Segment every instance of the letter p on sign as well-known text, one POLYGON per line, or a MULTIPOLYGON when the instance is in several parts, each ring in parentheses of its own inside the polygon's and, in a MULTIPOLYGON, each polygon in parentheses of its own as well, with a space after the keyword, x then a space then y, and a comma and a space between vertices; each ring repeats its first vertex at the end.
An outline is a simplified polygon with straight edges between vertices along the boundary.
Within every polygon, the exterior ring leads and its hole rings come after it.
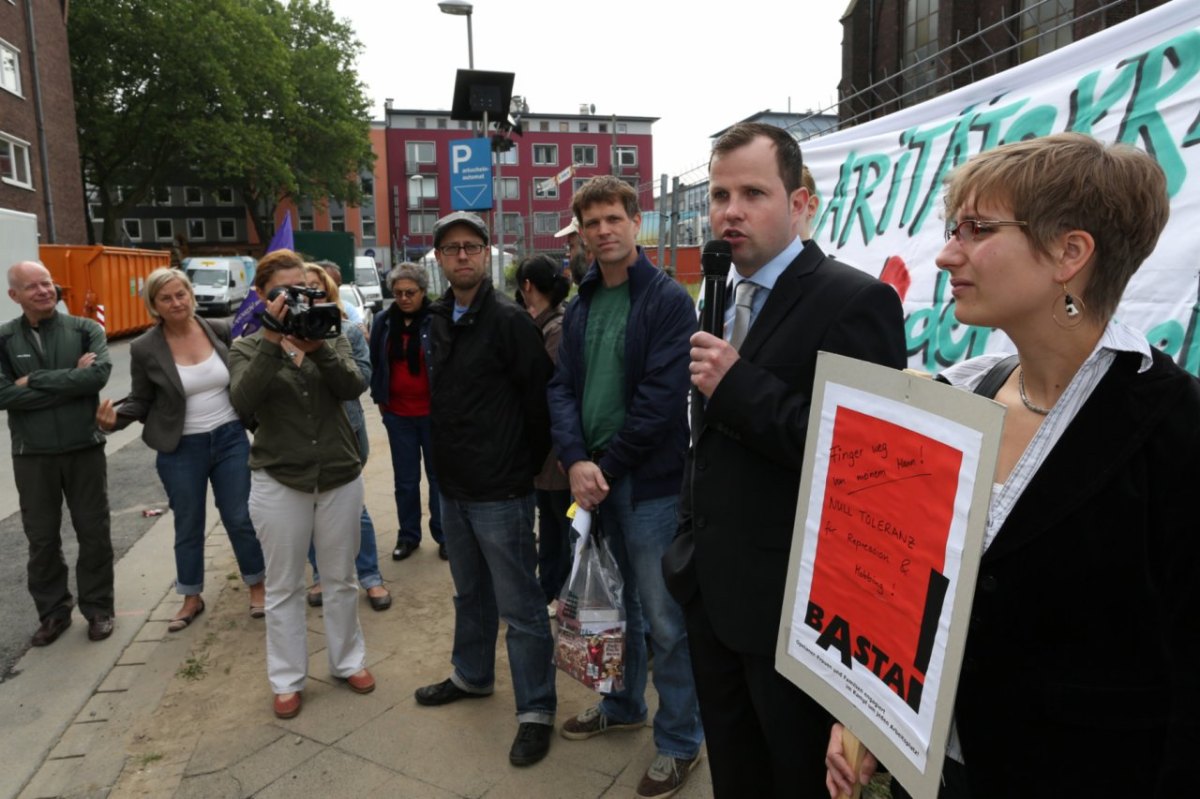
POLYGON ((451 155, 452 171, 458 173, 462 164, 468 162, 471 157, 471 147, 461 144, 456 144, 451 146, 451 155))

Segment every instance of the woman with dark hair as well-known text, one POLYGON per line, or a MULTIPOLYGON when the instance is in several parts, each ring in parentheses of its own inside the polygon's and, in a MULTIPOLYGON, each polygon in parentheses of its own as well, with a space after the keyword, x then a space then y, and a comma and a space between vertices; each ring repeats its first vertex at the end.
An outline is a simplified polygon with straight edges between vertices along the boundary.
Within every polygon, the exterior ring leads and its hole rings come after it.
POLYGON ((266 560, 267 665, 277 718, 291 718, 299 713, 308 667, 305 607, 305 560, 310 543, 314 544, 323 587, 325 643, 331 674, 360 694, 375 689, 375 680, 365 666, 366 652, 358 617, 354 562, 360 543, 360 519, 364 494, 358 443, 342 404, 359 396, 367 384, 354 361, 346 338, 304 339, 281 332, 273 320, 286 321, 288 295, 284 290, 272 296, 273 290, 305 286, 304 262, 291 250, 273 250, 258 264, 254 287, 266 303, 262 329, 233 343, 230 358, 232 404, 244 416, 254 416, 258 423, 250 453, 251 485, 249 508, 266 560))
MULTIPOLYGON (((1200 610, 1193 496, 1200 465, 1200 384, 1113 315, 1129 280, 1153 250, 1170 212, 1165 173, 1152 157, 1125 144, 1106 145, 1080 133, 1063 133, 1002 146, 975 156, 948 176, 945 199, 947 242, 936 263, 949 274, 958 322, 1000 329, 1009 336, 1017 354, 987 354, 950 367, 942 376, 952 385, 992 397, 1007 408, 993 487, 939 797, 1172 796, 1191 778, 1200 730, 1200 694, 1194 672, 1200 652, 1193 630, 1200 610)), ((827 786, 832 797, 867 779, 877 764, 869 754, 857 775, 844 756, 840 725, 835 725, 827 751, 827 786)), ((909 796, 893 782, 893 797, 909 796)))
MULTIPOLYGON (((541 471, 534 480, 539 517, 538 562, 539 581, 545 595, 550 613, 554 616, 556 599, 569 573, 571 557, 569 541, 569 524, 566 515, 570 503, 569 480, 559 467, 557 454, 552 448, 541 471)), ((516 272, 516 281, 521 299, 542 333, 547 353, 556 364, 562 328, 563 304, 571 287, 571 280, 556 260, 546 255, 537 255, 521 261, 516 272)))
POLYGON ((413 263, 402 263, 389 273, 387 283, 395 301, 375 323, 370 335, 371 381, 371 398, 378 405, 388 436, 394 475, 394 489, 399 527, 396 545, 391 557, 396 561, 406 559, 417 549, 422 539, 420 493, 421 461, 424 457, 429 499, 429 529, 442 559, 447 559, 442 529, 437 482, 431 453, 430 386, 421 339, 421 329, 430 304, 427 294, 428 280, 425 270, 413 263))
POLYGON ((147 277, 143 292, 144 304, 157 323, 130 346, 132 387, 129 395, 118 404, 104 399, 96 413, 97 425, 106 432, 124 428, 134 421, 143 423, 143 440, 157 452, 156 467, 174 513, 176 578, 175 590, 184 597, 183 606, 167 625, 168 632, 182 631, 206 608, 203 600, 207 486, 212 484, 216 505, 250 595, 250 616, 260 618, 265 614, 264 559, 247 507, 250 488, 249 444, 244 426, 230 402, 229 348, 231 343, 229 323, 196 317, 193 287, 185 272, 172 268, 158 268, 147 277))

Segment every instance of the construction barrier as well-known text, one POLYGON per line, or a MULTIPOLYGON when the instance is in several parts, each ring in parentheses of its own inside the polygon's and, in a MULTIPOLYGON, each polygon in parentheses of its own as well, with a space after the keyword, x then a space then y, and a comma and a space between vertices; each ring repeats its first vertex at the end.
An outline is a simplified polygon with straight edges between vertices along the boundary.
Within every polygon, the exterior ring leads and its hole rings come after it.
POLYGON ((146 278, 155 268, 170 266, 170 252, 99 246, 42 245, 39 250, 41 260, 63 291, 63 298, 71 314, 93 319, 104 327, 109 338, 134 333, 149 327, 154 321, 147 311, 140 295, 146 278))

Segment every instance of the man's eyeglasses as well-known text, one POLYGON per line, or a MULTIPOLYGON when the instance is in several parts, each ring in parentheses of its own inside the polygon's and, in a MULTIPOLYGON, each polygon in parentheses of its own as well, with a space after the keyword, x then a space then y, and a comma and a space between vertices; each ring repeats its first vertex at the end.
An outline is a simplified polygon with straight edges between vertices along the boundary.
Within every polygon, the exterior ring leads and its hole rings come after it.
POLYGON ((460 251, 470 255, 477 255, 483 251, 485 245, 477 243, 465 243, 463 244, 452 244, 439 246, 437 249, 443 256, 451 257, 457 255, 460 251))
POLYGON ((417 288, 415 289, 398 289, 393 291, 394 298, 399 298, 410 299, 420 294, 422 289, 417 288))
POLYGON ((1024 221, 982 220, 969 218, 960 221, 947 223, 944 233, 947 243, 952 238, 957 238, 959 242, 963 244, 971 242, 981 234, 985 234, 991 232, 993 228, 1003 226, 1012 226, 1025 227, 1029 224, 1024 221))

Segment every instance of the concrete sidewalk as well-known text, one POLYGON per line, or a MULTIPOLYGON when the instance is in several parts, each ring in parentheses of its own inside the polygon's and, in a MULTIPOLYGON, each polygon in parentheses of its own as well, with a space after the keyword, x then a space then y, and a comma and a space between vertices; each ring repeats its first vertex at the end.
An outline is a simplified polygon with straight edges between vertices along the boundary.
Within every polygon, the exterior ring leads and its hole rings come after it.
MULTIPOLYGON (((448 676, 453 617, 453 588, 448 568, 429 539, 410 559, 397 563, 389 559, 396 523, 386 438, 374 407, 367 413, 374 455, 364 471, 368 506, 377 527, 382 573, 395 600, 391 609, 376 614, 361 593, 360 616, 377 691, 361 697, 329 677, 320 609, 308 609, 310 673, 302 714, 287 722, 275 719, 265 673, 264 621, 248 618, 248 600, 223 529, 216 525, 207 542, 206 611, 183 633, 166 633, 166 622, 181 604, 171 588, 173 527, 168 513, 117 566, 118 623, 114 637, 102 643, 87 643, 81 618, 54 646, 31 650, 16 667, 19 676, 0 685, 0 748, 7 762, 0 772, 0 796, 39 799, 46 797, 365 797, 475 797, 531 799, 570 797, 629 797, 655 754, 650 726, 578 742, 555 736, 547 759, 527 769, 511 767, 506 756, 516 730, 512 690, 501 630, 495 691, 492 698, 432 708, 417 706, 412 691, 448 676)), ((598 700, 596 695, 559 672, 559 723, 598 700)), ((679 798, 712 797, 706 761, 701 761, 679 798)), ((657 702, 650 687, 651 715, 657 702)))

